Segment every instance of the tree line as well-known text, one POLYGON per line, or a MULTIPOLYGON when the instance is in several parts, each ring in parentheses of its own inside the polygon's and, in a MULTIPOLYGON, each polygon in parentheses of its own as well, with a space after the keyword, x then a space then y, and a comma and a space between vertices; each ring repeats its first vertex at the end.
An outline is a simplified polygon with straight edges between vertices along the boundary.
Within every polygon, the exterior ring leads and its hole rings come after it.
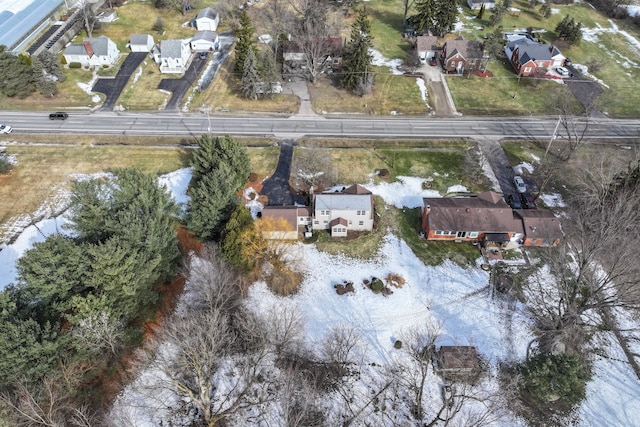
POLYGON ((11 97, 26 98, 37 90, 41 94, 48 97, 51 97, 58 93, 57 82, 65 82, 66 77, 63 72, 56 56, 50 52, 45 50, 40 54, 33 57, 26 55, 15 55, 8 51, 5 46, 0 46, 0 87, 0 92, 6 96, 11 97))

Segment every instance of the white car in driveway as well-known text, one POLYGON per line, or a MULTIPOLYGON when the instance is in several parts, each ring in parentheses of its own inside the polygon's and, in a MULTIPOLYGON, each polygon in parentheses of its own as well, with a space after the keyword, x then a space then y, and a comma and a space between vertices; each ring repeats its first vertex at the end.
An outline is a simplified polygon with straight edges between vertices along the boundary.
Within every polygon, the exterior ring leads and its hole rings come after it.
POLYGON ((513 178, 513 182, 516 189, 519 193, 525 193, 527 190, 526 185, 522 177, 517 175, 513 178))
POLYGON ((8 125, 0 124, 0 134, 8 134, 12 132, 12 127, 8 125))
POLYGON ((560 66, 561 67, 557 67, 556 70, 561 76, 568 76, 569 74, 569 72, 567 68, 560 66))

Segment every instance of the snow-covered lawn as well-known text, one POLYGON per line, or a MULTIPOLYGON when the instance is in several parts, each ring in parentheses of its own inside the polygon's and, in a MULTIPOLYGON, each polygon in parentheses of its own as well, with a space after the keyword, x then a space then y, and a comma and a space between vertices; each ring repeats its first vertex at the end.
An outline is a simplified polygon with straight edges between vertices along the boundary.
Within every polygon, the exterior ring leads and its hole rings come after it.
MULTIPOLYGON (((436 267, 427 266, 419 260, 405 242, 390 229, 376 259, 365 261, 320 252, 312 245, 296 244, 297 267, 305 276, 298 294, 288 297, 275 296, 263 282, 254 283, 245 303, 259 314, 266 314, 273 307, 294 307, 303 315, 306 344, 312 349, 334 326, 347 325, 357 328, 362 335, 364 344, 362 355, 364 361, 381 365, 401 362, 406 353, 392 347, 396 339, 405 340, 412 329, 438 325, 440 332, 437 345, 474 345, 487 363, 487 370, 475 393, 494 393, 499 390, 497 375, 499 362, 523 360, 528 341, 532 338, 525 308, 518 303, 509 303, 502 297, 491 297, 488 274, 477 266, 465 268, 446 262, 436 267), (364 279, 383 278, 391 273, 401 275, 407 282, 387 297, 373 293, 362 285, 364 279), (333 286, 346 280, 354 282, 355 292, 339 296, 333 286)), ((587 386, 587 397, 578 410, 579 426, 636 425, 640 419, 640 385, 617 343, 606 334, 596 338, 596 344, 609 356, 595 358, 594 379, 587 386)), ((15 280, 15 262, 34 242, 43 240, 44 236, 61 230, 65 217, 45 219, 26 229, 17 240, 0 251, 0 289, 15 280)), ((422 196, 437 194, 421 188, 422 178, 402 177, 397 183, 363 184, 391 205, 413 207, 418 206, 422 196)), ((161 178, 178 203, 186 202, 186 187, 190 177, 190 169, 182 169, 161 178)), ((426 387, 429 402, 436 406, 441 404, 440 387, 443 381, 433 373, 426 387)), ((503 401, 505 412, 491 425, 502 426, 524 425, 523 420, 518 419, 503 401)), ((363 371, 360 387, 366 388, 365 383, 376 377, 375 369, 368 365, 363 371)), ((149 417, 151 412, 140 407, 135 413, 140 416, 135 425, 150 425, 149 417)), ((465 410, 482 410, 480 403, 468 402, 465 410)), ((125 392, 118 402, 136 400, 125 392)), ((633 326, 632 320, 626 319, 625 327, 633 326)), ((453 188, 449 191, 460 191, 464 188, 453 188)))

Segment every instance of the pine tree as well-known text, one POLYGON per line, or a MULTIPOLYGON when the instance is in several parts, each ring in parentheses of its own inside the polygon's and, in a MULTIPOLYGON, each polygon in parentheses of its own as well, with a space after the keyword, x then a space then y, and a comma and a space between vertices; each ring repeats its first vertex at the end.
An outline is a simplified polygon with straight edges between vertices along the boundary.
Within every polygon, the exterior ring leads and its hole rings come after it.
POLYGON ((222 138, 206 134, 197 140, 199 149, 195 151, 192 157, 193 174, 190 187, 187 193, 191 198, 187 219, 188 227, 203 240, 208 240, 218 238, 225 224, 238 202, 237 193, 247 181, 250 168, 249 158, 245 147, 228 135, 222 138))
POLYGON ((7 51, 5 46, 0 46, 0 83, 0 92, 8 97, 14 97, 25 98, 34 92, 36 88, 34 76, 29 58, 21 56, 16 56, 7 51))
POLYGON ((452 31, 457 20, 458 13, 456 0, 440 0, 435 5, 435 11, 433 21, 433 30, 435 34, 442 36, 452 31))
POLYGON ((482 3, 481 7, 478 13, 476 18, 479 20, 481 20, 483 18, 485 11, 485 5, 486 4, 482 3))
POLYGON ((371 27, 365 7, 357 10, 357 16, 351 28, 351 39, 345 47, 343 55, 343 69, 341 81, 341 86, 346 89, 360 96, 370 92, 372 88, 373 78, 371 71, 371 66, 372 56, 369 51, 372 48, 371 27))
POLYGON ((272 98, 276 88, 275 87, 279 79, 274 56, 272 55, 270 51, 266 50, 261 54, 260 61, 260 65, 259 70, 260 80, 264 83, 264 88, 265 96, 272 98))
POLYGON ((221 248, 227 262, 244 273, 247 273, 253 269, 255 263, 255 259, 244 256, 246 252, 244 248, 243 240, 243 236, 246 236, 246 230, 254 228, 254 221, 249 210, 244 205, 240 204, 236 206, 224 228, 221 238, 221 248))
POLYGON ((415 30, 419 33, 423 33, 429 31, 429 30, 433 24, 433 21, 435 17, 436 9, 436 0, 417 0, 415 4, 415 8, 417 12, 416 15, 411 16, 409 19, 410 24, 414 26, 415 30))
POLYGON ((248 52, 244 62, 241 84, 243 96, 248 99, 258 99, 259 85, 259 81, 257 69, 256 57, 252 48, 248 52))
POLYGON ((237 37, 237 41, 235 47, 235 58, 234 73, 239 76, 242 76, 244 69, 244 63, 250 49, 255 51, 255 31, 250 18, 245 9, 243 9, 240 17, 239 24, 235 31, 237 37))

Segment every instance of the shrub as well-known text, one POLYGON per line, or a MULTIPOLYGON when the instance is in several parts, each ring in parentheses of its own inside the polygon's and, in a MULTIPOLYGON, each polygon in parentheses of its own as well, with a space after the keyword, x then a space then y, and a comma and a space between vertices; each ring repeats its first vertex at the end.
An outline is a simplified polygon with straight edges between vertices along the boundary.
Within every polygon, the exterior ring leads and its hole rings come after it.
POLYGON ((6 174, 12 169, 13 165, 10 160, 7 154, 3 152, 0 152, 0 174, 6 174))
POLYGON ((387 285, 392 286, 396 288, 402 288, 402 287, 405 283, 406 282, 404 278, 398 274, 393 273, 389 273, 385 278, 385 283, 386 281, 387 285))
POLYGON ((382 292, 384 288, 384 284, 382 280, 378 278, 373 278, 370 287, 373 292, 377 294, 382 292))
POLYGON ((590 377, 590 372, 577 355, 561 354, 562 355, 540 354, 529 359, 522 364, 519 369, 521 375, 518 386, 521 393, 531 396, 537 403, 546 404, 550 402, 561 401, 572 407, 584 399, 586 384, 590 377))
POLYGON ((397 349, 401 349, 402 347, 402 341, 398 340, 396 340, 394 344, 394 348, 397 349))
POLYGON ((72 62, 70 63, 69 64, 69 68, 78 69, 82 67, 81 63, 77 62, 72 62))
POLYGON ((249 181, 252 182, 256 182, 258 180, 258 176, 257 174, 252 172, 252 173, 249 174, 249 181))
POLYGON ((276 294, 284 296, 292 295, 298 291, 302 278, 300 274, 285 268, 283 269, 274 269, 273 273, 267 281, 268 287, 276 294))

